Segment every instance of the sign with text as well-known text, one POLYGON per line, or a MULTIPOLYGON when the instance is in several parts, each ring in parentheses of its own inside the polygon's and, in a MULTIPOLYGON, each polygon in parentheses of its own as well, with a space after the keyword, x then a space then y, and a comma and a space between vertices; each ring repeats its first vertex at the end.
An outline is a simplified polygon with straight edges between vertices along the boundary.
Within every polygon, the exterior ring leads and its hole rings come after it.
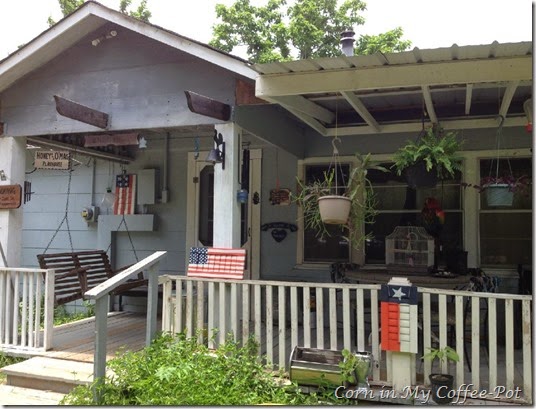
POLYGON ((69 169, 69 151, 35 151, 35 161, 34 166, 38 169, 54 169, 65 170, 69 169))
POLYGON ((138 137, 138 133, 130 133, 128 134, 109 134, 87 135, 84 138, 84 147, 100 147, 112 145, 115 146, 139 145, 138 137))
POLYGON ((21 185, 16 184, 14 185, 0 185, 0 209, 15 209, 20 207, 21 203, 22 194, 22 190, 21 185))

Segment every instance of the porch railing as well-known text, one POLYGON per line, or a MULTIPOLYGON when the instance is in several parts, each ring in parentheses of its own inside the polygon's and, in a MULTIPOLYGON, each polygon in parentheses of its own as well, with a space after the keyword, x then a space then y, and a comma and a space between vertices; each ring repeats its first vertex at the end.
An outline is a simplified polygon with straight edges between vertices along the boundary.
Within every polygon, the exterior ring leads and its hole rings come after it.
MULTIPOLYGON (((222 281, 166 275, 158 277, 163 289, 162 329, 166 332, 176 333, 183 332, 188 336, 197 336, 199 342, 214 347, 231 334, 235 340, 244 342, 252 335, 261 346, 259 353, 276 368, 288 369, 290 354, 294 346, 328 349, 351 349, 371 352, 373 356, 372 380, 384 384, 393 383, 380 346, 380 322, 379 285, 334 284, 263 281, 222 281)), ((461 358, 454 370, 457 385, 470 384, 472 390, 493 390, 505 397, 517 387, 522 391, 519 396, 527 402, 532 402, 532 359, 531 310, 532 296, 418 288, 421 295, 419 326, 419 353, 416 357, 416 370, 424 376, 416 384, 429 383, 428 376, 432 370, 432 363, 420 359, 429 348, 449 345, 456 349, 461 358), (487 314, 487 343, 489 354, 482 354, 483 314, 487 314), (514 349, 514 330, 519 330, 521 349, 514 349), (470 357, 464 355, 464 344, 470 345, 470 357), (497 331, 499 315, 504 323, 503 329, 497 331), (519 325, 514 328, 514 310, 519 325), (504 348, 498 348, 498 340, 504 341, 504 348), (466 370, 468 359, 473 371, 466 370), (487 313, 482 310, 482 304, 487 305, 487 313)))
POLYGON ((54 270, 19 268, 0 268, 0 351, 20 354, 31 353, 41 350, 47 350, 52 348, 54 295, 54 270))

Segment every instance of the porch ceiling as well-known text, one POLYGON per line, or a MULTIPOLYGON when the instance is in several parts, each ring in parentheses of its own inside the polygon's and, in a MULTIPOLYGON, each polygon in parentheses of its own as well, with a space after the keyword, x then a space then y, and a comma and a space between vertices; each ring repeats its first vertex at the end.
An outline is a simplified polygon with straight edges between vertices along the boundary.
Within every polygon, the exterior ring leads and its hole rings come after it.
POLYGON ((480 45, 422 50, 415 48, 408 52, 329 58, 258 64, 251 66, 259 75, 256 82, 256 96, 270 102, 280 105, 323 136, 372 134, 377 133, 414 132, 421 130, 424 122, 440 123, 444 129, 461 129, 497 127, 499 114, 505 117, 504 126, 525 126, 527 121, 523 105, 526 100, 532 97, 532 41, 516 43, 480 45))

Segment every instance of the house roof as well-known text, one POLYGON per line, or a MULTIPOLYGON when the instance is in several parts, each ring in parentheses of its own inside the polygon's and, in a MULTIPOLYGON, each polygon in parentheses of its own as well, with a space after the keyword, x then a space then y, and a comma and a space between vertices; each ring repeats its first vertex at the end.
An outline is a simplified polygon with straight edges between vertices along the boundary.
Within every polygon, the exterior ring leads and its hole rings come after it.
POLYGON ((423 50, 416 48, 407 52, 299 60, 295 61, 257 64, 252 68, 260 74, 256 82, 256 96, 263 99, 280 105, 322 135, 327 136, 419 131, 425 122, 440 123, 444 129, 460 129, 496 127, 500 116, 505 117, 504 126, 524 126, 527 122, 524 103, 532 97, 532 41, 515 43, 461 46, 423 50))
POLYGON ((247 61, 221 51, 202 43, 152 24, 141 21, 115 10, 106 7, 94 1, 87 1, 78 9, 42 33, 27 44, 0 61, 0 92, 25 75, 45 64, 98 28, 110 22, 116 24, 177 49, 190 54, 250 79, 254 79, 257 75, 248 65, 247 61))

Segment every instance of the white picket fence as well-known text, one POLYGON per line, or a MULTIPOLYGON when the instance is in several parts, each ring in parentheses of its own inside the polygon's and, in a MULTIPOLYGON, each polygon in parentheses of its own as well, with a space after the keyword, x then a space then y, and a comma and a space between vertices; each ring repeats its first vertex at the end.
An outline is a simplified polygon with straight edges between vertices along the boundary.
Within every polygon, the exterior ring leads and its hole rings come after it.
MULTIPOLYGON (((380 285, 339 284, 265 281, 224 281, 165 275, 158 278, 163 287, 162 331, 174 333, 184 332, 188 337, 197 336, 199 342, 207 342, 210 347, 214 347, 229 335, 243 342, 253 335, 261 347, 259 353, 277 368, 287 369, 292 348, 297 345, 309 348, 334 349, 349 349, 372 352, 374 361, 371 373, 373 381, 393 383, 380 344, 380 310, 379 297, 380 285)), ((479 390, 504 387, 506 393, 519 387, 526 402, 532 402, 532 296, 419 288, 421 303, 419 318, 419 353, 415 367, 424 374, 424 384, 429 385, 428 376, 432 371, 432 363, 420 358, 430 347, 452 346, 460 356, 460 361, 451 370, 455 371, 456 384, 472 383, 471 389, 479 390), (488 307, 488 354, 482 354, 485 350, 482 342, 484 314, 480 309, 484 302, 488 307), (514 347, 514 309, 522 316, 516 316, 522 347, 516 351, 514 347), (465 343, 470 343, 470 373, 464 350, 465 343), (470 304, 470 309, 464 322, 464 312, 470 304), (504 341, 504 347, 498 347, 499 337, 504 341), (505 325, 497 325, 500 315, 505 325), (452 330, 453 342, 448 341, 452 330), (520 366, 521 373, 515 373, 520 366)))
POLYGON ((21 354, 32 354, 38 351, 47 350, 52 348, 54 295, 54 270, 18 268, 0 268, 0 351, 21 354))

